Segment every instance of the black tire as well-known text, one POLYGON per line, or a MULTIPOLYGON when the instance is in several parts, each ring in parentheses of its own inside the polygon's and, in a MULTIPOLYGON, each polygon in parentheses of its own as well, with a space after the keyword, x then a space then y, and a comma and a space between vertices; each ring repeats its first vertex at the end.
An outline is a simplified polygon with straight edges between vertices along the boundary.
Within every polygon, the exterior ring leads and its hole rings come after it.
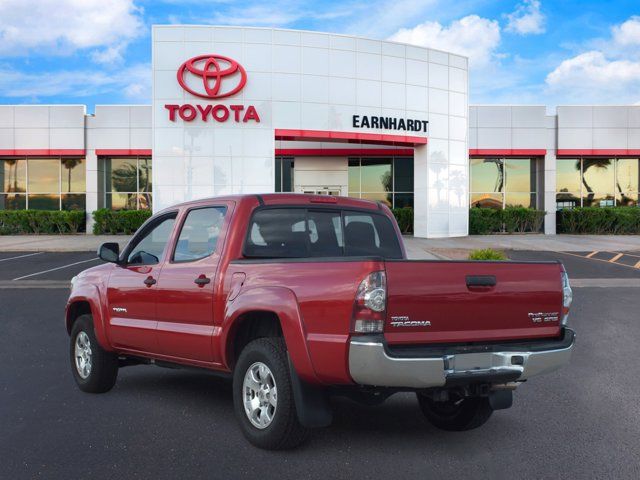
POLYGON ((235 368, 233 378, 233 398, 235 414, 244 435, 250 443, 257 447, 270 450, 281 450, 293 448, 301 444, 308 438, 310 431, 301 425, 298 419, 294 400, 286 347, 284 340, 280 338, 260 338, 251 342, 242 350, 235 368), (271 373, 277 389, 277 403, 271 422, 265 427, 261 429, 253 425, 245 411, 243 387, 245 376, 249 370, 256 362, 260 362, 267 366, 271 373))
POLYGON ((421 411, 427 420, 434 426, 443 430, 452 431, 464 431, 477 428, 484 424, 491 417, 493 410, 487 397, 470 397, 444 402, 436 402, 418 392, 417 396, 421 411))
POLYGON ((86 314, 77 318, 72 327, 70 338, 70 359, 72 374, 78 386, 82 391, 90 393, 103 393, 112 389, 116 382, 118 371, 118 358, 116 354, 104 350, 99 344, 96 338, 93 326, 93 320, 91 315, 86 314), (91 366, 86 379, 81 375, 76 364, 75 345, 79 335, 84 334, 88 337, 91 353, 91 366))

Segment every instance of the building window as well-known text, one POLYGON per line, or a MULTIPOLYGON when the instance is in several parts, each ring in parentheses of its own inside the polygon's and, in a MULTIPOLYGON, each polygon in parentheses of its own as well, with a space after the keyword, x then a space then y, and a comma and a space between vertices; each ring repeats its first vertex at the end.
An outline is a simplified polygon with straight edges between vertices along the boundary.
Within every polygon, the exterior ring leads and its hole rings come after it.
POLYGON ((152 162, 150 157, 116 157, 118 158, 103 158, 104 178, 105 207, 114 210, 123 210, 152 209, 152 162))
POLYGON ((490 157, 486 158, 470 158, 470 207, 477 207, 502 209, 506 207, 517 207, 536 208, 537 202, 537 188, 536 159, 526 158, 509 158, 490 157))
POLYGON ((352 197, 380 201, 392 208, 413 207, 414 203, 413 184, 413 158, 397 158, 368 159, 364 158, 350 158, 348 164, 348 195, 352 197))
POLYGON ((637 206, 640 180, 639 167, 639 160, 635 158, 573 158, 571 159, 558 159, 556 166, 556 205, 557 209, 580 207, 637 206))
POLYGON ((85 175, 86 171, 84 158, 73 158, 49 157, 45 158, 21 157, 22 158, 0 159, 0 209, 69 210, 84 210, 86 206, 86 182, 85 175))
POLYGON ((294 184, 293 180, 294 176, 294 159, 290 158, 276 157, 275 162, 275 192, 292 192, 294 184))

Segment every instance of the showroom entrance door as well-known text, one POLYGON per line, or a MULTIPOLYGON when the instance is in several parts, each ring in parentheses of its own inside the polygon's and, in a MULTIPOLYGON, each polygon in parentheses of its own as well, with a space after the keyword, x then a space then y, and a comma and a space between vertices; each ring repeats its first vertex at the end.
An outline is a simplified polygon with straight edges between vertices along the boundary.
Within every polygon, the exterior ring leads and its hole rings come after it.
POLYGON ((305 186, 307 185, 298 187, 298 192, 300 193, 322 195, 339 196, 343 195, 341 186, 305 186))

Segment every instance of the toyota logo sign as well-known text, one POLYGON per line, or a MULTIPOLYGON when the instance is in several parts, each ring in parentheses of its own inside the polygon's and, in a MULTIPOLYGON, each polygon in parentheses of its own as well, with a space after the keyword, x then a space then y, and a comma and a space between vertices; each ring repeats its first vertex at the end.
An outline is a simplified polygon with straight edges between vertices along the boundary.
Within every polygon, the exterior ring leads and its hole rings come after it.
POLYGON ((203 98, 218 99, 231 96, 242 90, 246 83, 247 79, 246 71, 237 61, 225 56, 211 54, 197 56, 185 61, 177 71, 177 79, 182 88, 192 94, 203 98))
MULTIPOLYGON (((243 89, 247 80, 247 75, 245 70, 236 60, 220 55, 209 54, 196 56, 186 61, 177 69, 177 81, 184 90, 196 96, 210 100, 220 99, 234 95, 243 89)), ((173 104, 164 104, 169 113, 169 121, 174 122, 179 118, 184 121, 189 122, 199 119, 205 122, 211 121, 220 123, 230 121, 237 123, 260 122, 260 117, 254 105, 227 104, 192 104, 188 103, 183 105, 173 104)))

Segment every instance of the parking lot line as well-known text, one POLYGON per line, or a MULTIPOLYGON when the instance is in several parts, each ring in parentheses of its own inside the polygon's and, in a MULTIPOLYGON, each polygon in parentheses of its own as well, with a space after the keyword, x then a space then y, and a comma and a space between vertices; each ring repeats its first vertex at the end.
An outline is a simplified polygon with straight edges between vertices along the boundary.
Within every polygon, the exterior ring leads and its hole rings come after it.
MULTIPOLYGON (((640 261, 635 266, 623 264, 624 263, 614 262, 612 263, 611 261, 592 257, 588 255, 587 256, 581 255, 574 253, 569 252, 553 251, 555 253, 572 256, 580 258, 587 259, 594 261, 603 262, 605 263, 623 267, 635 269, 640 268, 640 261)), ((597 252, 592 252, 592 254, 599 253, 597 252)))
POLYGON ((622 257, 623 257, 624 254, 622 253, 618 253, 618 254, 613 257, 613 258, 609 260, 609 262, 614 263, 622 257))
POLYGON ((589 254, 585 256, 587 257, 585 258, 590 258, 595 255, 599 253, 599 251, 594 251, 589 254))
POLYGON ((35 276, 69 267, 80 264, 95 261, 100 259, 98 257, 87 260, 80 261, 54 268, 34 273, 15 278, 11 281, 16 281, 35 276))
POLYGON ((45 252, 37 252, 33 253, 27 254, 1 259, 0 258, 0 262, 28 257, 32 256, 37 255, 43 254, 45 252))

